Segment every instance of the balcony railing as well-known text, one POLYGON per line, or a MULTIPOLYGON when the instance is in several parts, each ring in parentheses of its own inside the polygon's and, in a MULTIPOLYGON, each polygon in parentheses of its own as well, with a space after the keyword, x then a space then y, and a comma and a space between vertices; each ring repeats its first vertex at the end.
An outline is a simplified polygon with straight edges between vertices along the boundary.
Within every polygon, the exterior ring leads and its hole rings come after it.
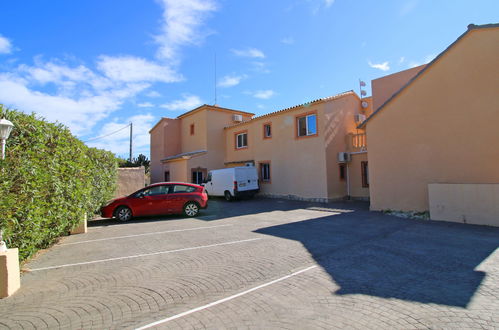
POLYGON ((362 134, 352 134, 351 137, 351 143, 353 148, 356 149, 366 149, 367 147, 366 134, 364 133, 360 133, 362 134))

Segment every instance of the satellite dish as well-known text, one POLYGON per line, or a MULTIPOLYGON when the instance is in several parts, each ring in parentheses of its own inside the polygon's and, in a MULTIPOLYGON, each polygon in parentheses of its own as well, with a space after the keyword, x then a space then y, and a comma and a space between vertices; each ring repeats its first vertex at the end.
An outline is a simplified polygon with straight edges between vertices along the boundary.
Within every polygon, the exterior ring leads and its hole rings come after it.
POLYGON ((362 108, 364 108, 364 109, 368 107, 368 102, 364 101, 361 103, 362 108))

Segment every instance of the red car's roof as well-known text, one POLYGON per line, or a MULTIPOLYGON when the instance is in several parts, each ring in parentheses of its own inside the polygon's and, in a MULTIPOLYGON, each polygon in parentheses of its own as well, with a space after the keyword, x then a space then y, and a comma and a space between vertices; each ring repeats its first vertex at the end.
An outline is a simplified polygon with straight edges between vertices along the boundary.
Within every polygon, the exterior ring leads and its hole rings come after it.
POLYGON ((201 185, 193 184, 194 183, 177 182, 159 182, 150 185, 144 188, 151 187, 160 185, 171 184, 179 184, 189 186, 198 187, 202 187, 201 185))

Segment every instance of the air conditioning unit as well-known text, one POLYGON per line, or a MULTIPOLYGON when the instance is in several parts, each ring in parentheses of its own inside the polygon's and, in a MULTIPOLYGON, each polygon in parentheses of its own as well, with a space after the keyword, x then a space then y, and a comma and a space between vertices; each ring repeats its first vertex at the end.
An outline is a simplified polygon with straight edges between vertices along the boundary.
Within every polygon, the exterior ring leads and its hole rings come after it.
POLYGON ((235 122, 242 122, 243 120, 243 119, 242 115, 235 114, 232 116, 232 120, 235 122))
POLYGON ((346 152, 339 152, 338 155, 338 161, 339 163, 343 163, 350 162, 351 161, 351 157, 350 153, 346 152))
POLYGON ((366 116, 363 114, 355 114, 354 117, 355 122, 358 123, 362 123, 364 120, 365 122, 366 116))

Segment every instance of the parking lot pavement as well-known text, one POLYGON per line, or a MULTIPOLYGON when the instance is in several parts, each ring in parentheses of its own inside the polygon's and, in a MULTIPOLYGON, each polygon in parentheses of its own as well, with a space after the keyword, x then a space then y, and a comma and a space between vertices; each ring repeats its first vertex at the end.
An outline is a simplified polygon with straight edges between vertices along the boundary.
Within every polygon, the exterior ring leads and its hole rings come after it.
POLYGON ((370 211, 365 203, 318 204, 285 200, 256 199, 228 203, 222 200, 210 200, 210 206, 197 219, 174 216, 139 219, 123 224, 108 220, 91 221, 88 234, 65 237, 59 243, 25 266, 31 270, 22 275, 22 287, 14 296, 0 301, 0 327, 12 329, 37 328, 144 328, 153 327, 177 329, 264 328, 308 329, 333 328, 394 328, 405 329, 428 328, 499 328, 499 233, 499 228, 402 219, 370 211))

